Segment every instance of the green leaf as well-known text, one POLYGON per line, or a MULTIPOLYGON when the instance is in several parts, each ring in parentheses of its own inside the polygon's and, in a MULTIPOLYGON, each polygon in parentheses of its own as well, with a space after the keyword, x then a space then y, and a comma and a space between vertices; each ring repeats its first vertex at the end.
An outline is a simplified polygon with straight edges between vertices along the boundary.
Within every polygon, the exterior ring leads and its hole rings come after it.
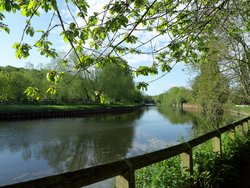
POLYGON ((141 75, 148 76, 148 74, 154 75, 158 73, 157 68, 154 66, 150 67, 144 66, 140 66, 140 67, 136 69, 138 70, 135 70, 136 77, 137 76, 141 75))
POLYGON ((46 91, 46 93, 50 93, 52 95, 56 94, 56 87, 54 86, 50 86, 46 91))
POLYGON ((147 91, 147 88, 149 84, 145 82, 138 82, 136 86, 138 88, 136 89, 143 90, 147 91))
POLYGON ((10 29, 6 26, 8 25, 6 25, 1 22, 0 23, 0 29, 1 29, 7 33, 9 34, 10 33, 10 29))
POLYGON ((67 66, 68 64, 68 60, 64 60, 66 59, 62 60, 62 64, 61 62, 62 66, 67 66))
POLYGON ((162 62, 161 67, 162 72, 166 72, 164 71, 170 72, 172 70, 171 66, 165 63, 163 63, 162 62))
POLYGON ((125 41, 128 43, 132 43, 132 44, 137 42, 137 38, 138 39, 136 36, 130 35, 131 36, 126 35, 123 37, 127 39, 125 41))
POLYGON ((69 26, 70 30, 74 30, 76 28, 76 24, 73 22, 71 22, 69 26))
POLYGON ((39 89, 36 87, 30 87, 32 86, 28 87, 24 92, 24 94, 25 94, 30 97, 35 97, 37 101, 38 100, 40 99, 39 93, 39 89))
POLYGON ((48 72, 46 76, 47 80, 50 82, 57 83, 60 77, 60 76, 56 71, 52 70, 48 72))
POLYGON ((22 44, 18 43, 14 43, 13 48, 17 49, 16 50, 16 57, 20 59, 23 58, 27 58, 29 55, 29 51, 31 48, 31 46, 30 45, 26 43, 22 44))
POLYGON ((88 26, 93 26, 97 25, 98 21, 96 16, 90 16, 88 20, 88 26))
POLYGON ((57 1, 55 0, 51 0, 51 4, 52 8, 56 11, 58 10, 57 3, 57 1))
POLYGON ((34 5, 35 5, 35 1, 34 0, 30 0, 30 1, 27 8, 29 9, 33 9, 34 5))

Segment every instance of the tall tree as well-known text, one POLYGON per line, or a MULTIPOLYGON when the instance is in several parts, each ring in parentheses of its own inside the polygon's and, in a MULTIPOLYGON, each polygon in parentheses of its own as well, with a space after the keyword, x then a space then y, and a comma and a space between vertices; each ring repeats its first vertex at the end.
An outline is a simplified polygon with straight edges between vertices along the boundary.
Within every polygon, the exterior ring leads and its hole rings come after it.
POLYGON ((134 83, 131 71, 128 68, 126 71, 119 65, 121 60, 117 59, 117 64, 109 64, 103 67, 100 73, 100 75, 98 75, 98 80, 100 87, 100 92, 110 100, 119 102, 126 101, 131 101, 135 100, 133 98, 136 94, 135 84, 134 83))
POLYGON ((238 88, 238 90, 243 90, 244 96, 247 100, 250 100, 250 46, 249 47, 250 37, 249 33, 250 29, 250 24, 249 17, 250 19, 249 8, 249 2, 245 0, 240 0, 238 1, 227 1, 227 6, 221 9, 214 21, 214 22, 218 24, 211 25, 210 30, 204 31, 199 35, 204 37, 203 43, 200 47, 202 52, 199 56, 199 61, 202 61, 204 54, 208 54, 214 58, 216 57, 221 69, 230 79, 231 85, 238 88), (213 49, 213 54, 211 53, 211 49, 213 49), (213 39, 210 37, 214 37, 213 39))
POLYGON ((210 49, 211 56, 207 54, 205 54, 209 56, 204 56, 203 60, 200 65, 200 73, 195 79, 192 85, 193 92, 194 96, 193 96, 199 104, 201 104, 203 108, 203 112, 204 112, 206 116, 212 124, 217 125, 220 121, 223 115, 223 109, 224 105, 228 98, 229 88, 229 83, 228 78, 221 73, 217 60, 217 58, 213 56, 214 52, 213 49, 210 49))

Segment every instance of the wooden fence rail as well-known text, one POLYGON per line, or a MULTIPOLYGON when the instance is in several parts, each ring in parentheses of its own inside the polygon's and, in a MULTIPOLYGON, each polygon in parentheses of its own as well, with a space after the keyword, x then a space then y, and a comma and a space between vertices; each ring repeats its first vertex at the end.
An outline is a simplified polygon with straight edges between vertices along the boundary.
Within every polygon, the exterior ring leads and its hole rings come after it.
POLYGON ((192 149, 197 146, 211 139, 213 144, 213 150, 219 154, 223 153, 222 152, 221 141, 221 134, 230 131, 231 138, 234 139, 234 133, 236 129, 240 134, 246 134, 248 131, 248 123, 250 123, 250 116, 239 121, 226 126, 216 130, 184 143, 179 144, 171 147, 153 152, 138 156, 133 157, 118 161, 101 165, 79 170, 37 179, 25 182, 2 186, 2 188, 60 188, 69 188, 67 187, 76 188, 81 187, 102 181, 111 178, 116 177, 116 187, 121 188, 135 188, 135 170, 142 168, 172 157, 180 154, 181 164, 183 171, 189 171, 191 174, 193 171, 193 166, 192 149))

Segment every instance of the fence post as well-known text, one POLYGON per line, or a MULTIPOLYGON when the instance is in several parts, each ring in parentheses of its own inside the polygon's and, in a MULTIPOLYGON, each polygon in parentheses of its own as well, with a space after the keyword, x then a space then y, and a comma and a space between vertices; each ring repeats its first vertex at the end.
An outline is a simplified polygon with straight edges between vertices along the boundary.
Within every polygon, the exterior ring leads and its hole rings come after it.
POLYGON ((127 180, 128 179, 126 179, 122 176, 116 176, 115 181, 116 186, 114 187, 119 188, 129 188, 129 184, 127 180))
POLYGON ((229 132, 229 136, 232 141, 235 139, 235 129, 231 129, 229 132))
POLYGON ((235 128, 238 135, 243 136, 243 131, 244 133, 243 128, 243 124, 241 124, 235 127, 235 128))
POLYGON ((245 135, 247 135, 249 127, 248 126, 248 122, 244 122, 246 123, 243 123, 243 131, 245 135))
POLYGON ((222 153, 221 139, 221 135, 220 134, 212 138, 212 142, 213 150, 214 152, 219 154, 220 156, 222 153))
POLYGON ((190 149, 185 152, 180 154, 181 169, 182 173, 184 173, 189 172, 192 176, 193 172, 193 160, 192 153, 192 149, 190 146, 190 149))
POLYGON ((134 169, 132 165, 129 161, 128 159, 124 159, 125 162, 129 168, 128 171, 123 174, 119 176, 116 176, 115 182, 116 184, 116 188, 135 188, 135 174, 134 169))

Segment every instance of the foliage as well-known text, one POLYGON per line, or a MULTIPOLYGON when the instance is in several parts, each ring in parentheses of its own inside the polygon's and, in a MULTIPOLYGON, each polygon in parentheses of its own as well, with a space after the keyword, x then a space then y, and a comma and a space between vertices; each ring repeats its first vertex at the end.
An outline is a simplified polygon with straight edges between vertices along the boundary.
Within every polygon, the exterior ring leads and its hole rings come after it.
MULTIPOLYGON (((97 75, 97 81, 99 85, 99 92, 102 96, 106 96, 107 100, 111 101, 109 102, 114 102, 131 101, 135 98, 136 90, 131 71, 128 68, 126 71, 121 67, 118 60, 117 64, 108 64, 101 68, 100 74, 97 75)), ((120 62, 121 63, 124 65, 124 62, 120 62)))
MULTIPOLYGON (((119 1, 104 3, 103 11, 90 13, 90 8, 87 1, 66 0, 65 4, 55 0, 25 1, 14 0, 12 1, 0 1, 0 28, 8 33, 12 30, 5 21, 5 13, 12 13, 21 12, 22 16, 26 17, 26 24, 20 41, 14 44, 17 58, 24 58, 28 57, 32 49, 37 49, 43 56, 54 58, 58 56, 50 37, 52 31, 59 28, 59 34, 65 42, 69 44, 71 49, 75 54, 79 54, 77 58, 79 62, 75 67, 78 69, 86 70, 93 65, 109 64, 111 56, 122 57, 128 54, 148 54, 152 55, 152 65, 147 66, 143 65, 137 68, 129 67, 137 75, 143 75, 158 74, 158 70, 168 73, 171 69, 170 63, 186 62, 188 63, 192 62, 197 63, 202 58, 201 54, 207 50, 206 46, 208 35, 215 34, 220 35, 222 29, 228 33, 222 35, 240 43, 241 55, 238 62, 242 61, 249 62, 249 48, 246 40, 242 42, 242 36, 249 38, 245 34, 250 31, 249 16, 249 8, 247 0, 241 0, 237 1, 231 0, 224 1, 218 0, 209 1, 205 0, 176 0, 154 1, 142 0, 119 1), (48 17, 48 28, 41 30, 36 30, 32 24, 32 20, 39 17, 42 10, 48 17), (28 44, 25 40, 24 34, 37 39, 34 44, 28 44), (70 18, 65 18, 62 13, 65 7, 70 14, 70 18), (153 37, 146 37, 142 42, 140 36, 148 32, 153 37), (159 45, 156 40, 160 37, 163 38, 159 45), (87 50, 88 53, 79 55, 83 50, 87 50)), ((145 88, 148 83, 138 83, 139 88, 145 88)), ((233 60, 230 62, 237 62, 233 60)))
POLYGON ((222 147, 223 152, 222 157, 218 157, 212 150, 211 144, 204 147, 198 148, 200 149, 195 150, 194 154, 195 170, 196 174, 195 175, 196 183, 197 187, 222 187, 228 184, 229 185, 228 181, 232 181, 239 174, 238 167, 239 159, 239 155, 244 155, 244 148, 248 147, 247 142, 249 142, 249 136, 248 138, 238 135, 236 137, 234 141, 231 140, 228 134, 227 134, 222 137, 223 149, 222 147))
POLYGON ((230 88, 229 93, 228 99, 228 103, 231 103, 233 105, 248 105, 250 104, 250 100, 245 96, 243 88, 236 86, 238 87, 234 87, 230 88))
POLYGON ((161 105, 163 106, 176 107, 180 107, 181 103, 185 103, 190 101, 190 99, 191 91, 183 87, 172 87, 166 92, 155 97, 156 102, 161 105))
POLYGON ((40 70, 32 69, 16 68, 8 66, 9 67, 0 67, 0 85, 1 91, 0 98, 0 102, 15 102, 42 101, 46 101, 50 103, 64 103, 68 102, 73 103, 77 102, 86 103, 95 103, 120 102, 124 103, 135 102, 139 103, 143 101, 143 98, 140 92, 136 90, 131 73, 128 70, 127 74, 114 64, 112 68, 103 68, 96 70, 96 74, 94 76, 83 72, 75 76, 67 72, 68 70, 64 67, 60 67, 58 63, 56 70, 53 71, 45 69, 40 70), (42 78, 47 74, 47 81, 42 78), (112 69, 113 74, 109 74, 109 70, 112 69), (61 92, 56 92, 58 90, 61 92))
POLYGON ((155 188, 162 187, 160 188, 167 187, 178 188, 183 187, 187 187, 192 184, 190 183, 193 181, 191 176, 190 178, 187 174, 181 174, 180 164, 179 157, 173 157, 171 158, 163 161, 141 169, 136 172, 136 187, 143 188, 155 188))
POLYGON ((24 69, 20 69, 16 71, 15 70, 15 69, 9 66, 4 69, 0 68, 1 88, 1 102, 12 101, 16 100, 19 101, 23 101, 27 99, 27 98, 23 93, 28 86, 32 83, 31 82, 27 76, 27 75, 24 74, 24 69))
MULTIPOLYGON (((223 134, 222 137, 223 149, 223 153, 221 158, 215 153, 213 152, 212 145, 210 141, 198 146, 193 150, 194 174, 191 176, 185 173, 181 173, 180 164, 180 160, 177 156, 161 162, 155 164, 141 169, 136 172, 136 187, 174 187, 178 188, 183 187, 191 187, 189 186, 209 188, 214 187, 223 187, 226 185, 228 186, 233 179, 237 178, 239 172, 238 167, 240 156, 244 156, 244 151, 249 145, 249 135, 247 138, 238 134, 237 133, 234 141, 233 142, 227 134, 223 134)), ((245 157, 247 160, 248 158, 246 155, 245 157)))
POLYGON ((211 46, 215 43, 213 43, 215 39, 212 38, 210 42, 206 45, 208 49, 208 52, 204 55, 202 60, 199 65, 199 69, 200 71, 199 75, 195 78, 192 84, 193 96, 193 98, 195 98, 197 103, 201 104, 203 108, 203 112, 207 115, 212 114, 214 114, 214 116, 222 115, 223 113, 223 105, 227 102, 229 89, 229 82, 226 76, 225 76, 221 73, 220 68, 218 64, 218 59, 217 54, 213 50, 217 50, 211 46))

